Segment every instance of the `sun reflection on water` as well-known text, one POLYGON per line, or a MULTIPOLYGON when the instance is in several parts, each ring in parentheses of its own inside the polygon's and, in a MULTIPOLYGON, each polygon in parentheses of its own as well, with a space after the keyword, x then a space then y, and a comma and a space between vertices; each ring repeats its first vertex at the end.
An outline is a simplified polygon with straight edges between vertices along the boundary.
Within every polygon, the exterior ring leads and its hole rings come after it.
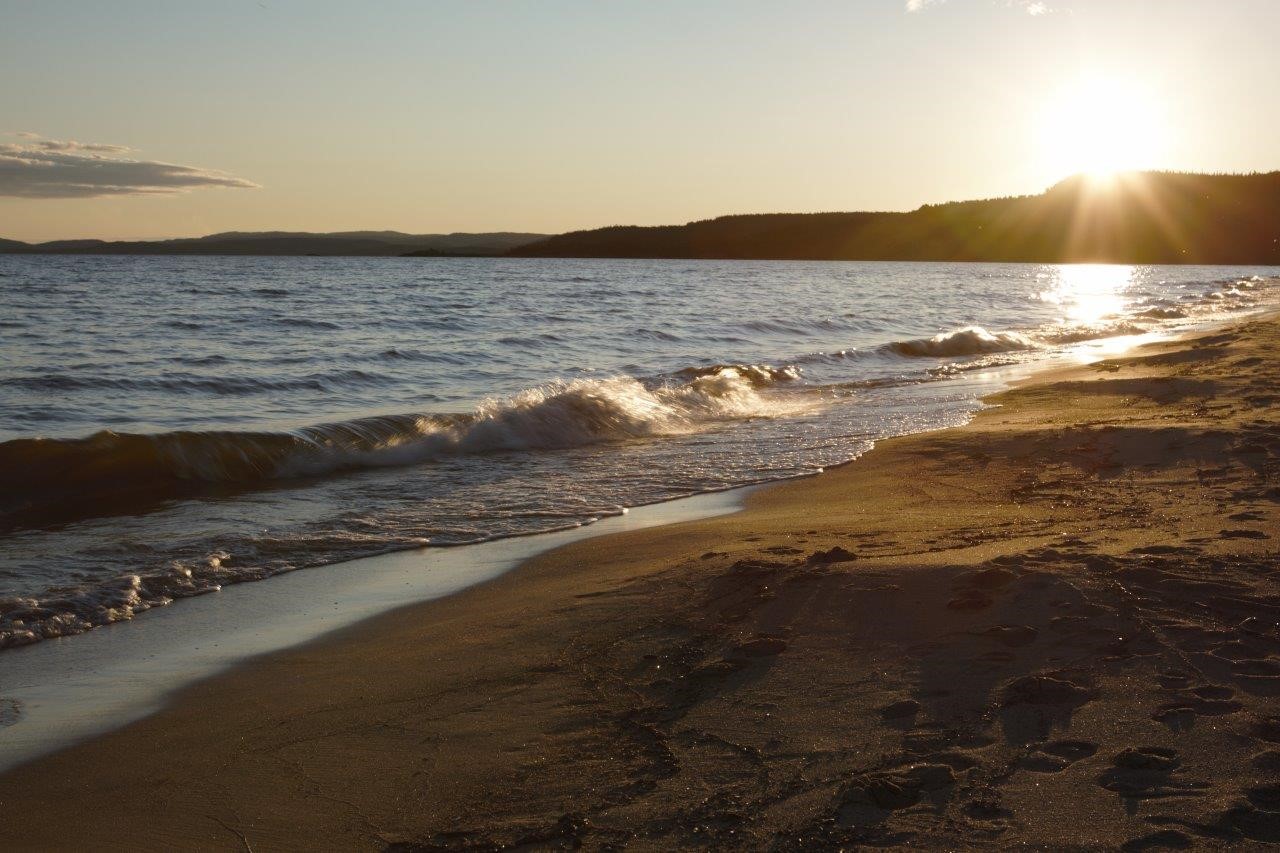
POLYGON ((1050 288, 1041 292, 1040 297, 1043 301, 1058 305, 1063 313, 1063 322, 1077 324, 1092 324, 1122 313, 1127 303, 1125 294, 1132 282, 1135 269, 1132 265, 1094 264, 1065 264, 1052 267, 1050 288))

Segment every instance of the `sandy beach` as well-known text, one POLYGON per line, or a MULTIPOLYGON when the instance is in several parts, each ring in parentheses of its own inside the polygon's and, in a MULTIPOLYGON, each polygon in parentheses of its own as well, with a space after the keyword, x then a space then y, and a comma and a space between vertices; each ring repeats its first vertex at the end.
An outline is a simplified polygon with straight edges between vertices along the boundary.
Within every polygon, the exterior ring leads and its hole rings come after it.
POLYGON ((475 850, 513 847, 800 849, 870 846, 1158 849, 1280 842, 1280 591, 1275 537, 1280 530, 1280 319, 1272 316, 1086 366, 1047 372, 997 397, 969 426, 886 441, 852 465, 754 493, 743 513, 583 541, 539 557, 509 574, 446 599, 409 607, 197 685, 153 717, 0 776, 6 849, 475 850))

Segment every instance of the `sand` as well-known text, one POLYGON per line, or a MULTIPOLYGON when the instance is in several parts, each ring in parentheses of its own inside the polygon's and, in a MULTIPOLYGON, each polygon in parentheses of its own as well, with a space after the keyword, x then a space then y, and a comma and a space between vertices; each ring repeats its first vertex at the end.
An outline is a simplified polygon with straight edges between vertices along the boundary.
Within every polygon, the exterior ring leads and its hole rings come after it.
POLYGON ((884 442, 861 460, 820 477, 762 490, 736 515, 589 540, 547 554, 492 582, 439 601, 408 607, 298 649, 268 656, 188 690, 156 716, 0 776, 0 807, 7 849, 491 849, 504 846, 664 849, 1018 846, 1153 849, 1280 841, 1280 388, 1280 320, 1268 318, 1081 368, 1047 374, 1001 395, 967 427, 884 442))

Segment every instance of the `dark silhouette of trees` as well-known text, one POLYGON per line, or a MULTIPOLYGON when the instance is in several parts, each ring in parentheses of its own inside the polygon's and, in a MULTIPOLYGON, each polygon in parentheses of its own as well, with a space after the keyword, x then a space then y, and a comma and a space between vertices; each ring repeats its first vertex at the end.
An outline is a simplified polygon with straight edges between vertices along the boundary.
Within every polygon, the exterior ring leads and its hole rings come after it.
POLYGON ((676 226, 646 227, 616 226, 555 236, 511 249, 512 256, 769 259, 1249 264, 1280 264, 1280 172, 1242 175, 1136 171, 1105 180, 1083 176, 1070 177, 1038 195, 926 205, 912 212, 733 215, 676 226))

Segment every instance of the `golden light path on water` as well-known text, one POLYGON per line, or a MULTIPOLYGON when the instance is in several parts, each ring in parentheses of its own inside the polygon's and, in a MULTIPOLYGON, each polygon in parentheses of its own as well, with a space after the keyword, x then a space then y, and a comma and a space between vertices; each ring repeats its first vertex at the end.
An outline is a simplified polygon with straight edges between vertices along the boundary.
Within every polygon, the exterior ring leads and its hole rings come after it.
POLYGON ((1058 265, 1054 270, 1052 287, 1039 294, 1042 301, 1058 305, 1063 310, 1063 323, 1092 325, 1123 312, 1126 306, 1125 292, 1131 286, 1135 270, 1132 265, 1088 264, 1058 265))

